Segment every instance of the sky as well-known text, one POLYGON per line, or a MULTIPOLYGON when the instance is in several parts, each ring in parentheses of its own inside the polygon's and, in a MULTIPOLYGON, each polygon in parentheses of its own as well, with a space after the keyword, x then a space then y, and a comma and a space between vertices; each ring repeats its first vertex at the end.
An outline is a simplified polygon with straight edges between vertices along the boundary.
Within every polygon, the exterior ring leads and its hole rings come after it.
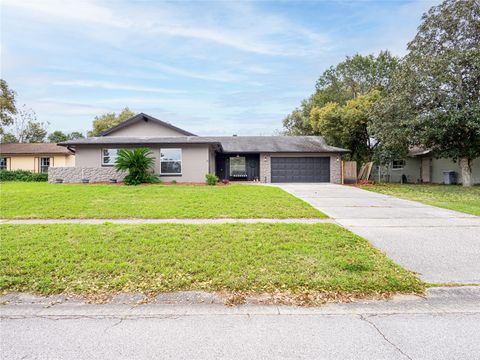
POLYGON ((40 121, 49 122, 49 131, 89 131, 94 117, 107 112, 118 112, 126 106, 136 113, 143 112, 199 135, 272 135, 282 130, 282 119, 314 91, 316 81, 323 71, 351 55, 376 53, 387 49, 399 57, 405 54, 407 44, 415 34, 422 14, 440 1, 223 1, 209 2, 193 1, 163 2, 159 1, 83 0, 0 0, 1 42, 0 66, 1 76, 17 94, 17 103, 33 109, 40 121))

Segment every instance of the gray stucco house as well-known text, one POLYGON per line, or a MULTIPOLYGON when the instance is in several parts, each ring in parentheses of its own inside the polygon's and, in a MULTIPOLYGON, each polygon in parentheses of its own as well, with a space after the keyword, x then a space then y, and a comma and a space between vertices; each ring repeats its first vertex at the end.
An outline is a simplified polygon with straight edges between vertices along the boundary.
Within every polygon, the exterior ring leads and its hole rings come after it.
POLYGON ((92 182, 107 182, 113 179, 121 181, 126 174, 116 172, 114 166, 117 150, 123 148, 146 147, 151 149, 155 158, 154 172, 160 176, 163 181, 192 182, 204 182, 206 173, 215 173, 220 179, 269 182, 322 182, 341 183, 341 155, 349 151, 344 149, 329 146, 321 136, 198 136, 148 115, 141 113, 106 131, 100 136, 63 142, 59 144, 75 151, 76 157, 75 168, 49 168, 49 181, 80 182, 85 178, 92 182))
MULTIPOLYGON (((392 161, 387 168, 381 168, 376 170, 372 177, 375 181, 396 182, 402 182, 402 177, 406 178, 407 182, 412 183, 435 183, 440 184, 444 183, 444 172, 455 172, 457 176, 457 183, 461 183, 461 171, 459 163, 450 159, 442 158, 437 158, 431 150, 419 148, 412 148, 407 158, 392 161)), ((472 175, 474 184, 480 184, 480 157, 472 161, 472 175)))

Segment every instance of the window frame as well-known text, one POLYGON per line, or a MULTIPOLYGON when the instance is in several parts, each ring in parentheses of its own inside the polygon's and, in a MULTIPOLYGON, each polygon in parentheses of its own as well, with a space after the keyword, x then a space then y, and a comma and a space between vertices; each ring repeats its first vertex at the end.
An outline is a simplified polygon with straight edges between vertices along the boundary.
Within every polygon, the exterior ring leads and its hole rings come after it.
POLYGON ((160 176, 182 176, 183 172, 183 149, 181 148, 160 148, 160 168, 159 170, 160 176), (166 173, 162 172, 162 163, 167 163, 170 162, 179 162, 180 164, 180 172, 178 173, 166 173), (179 150, 180 152, 180 160, 163 160, 162 157, 162 150, 179 150))
POLYGON ((392 170, 403 170, 406 164, 406 161, 403 159, 395 159, 397 160, 392 160, 392 162, 391 167, 392 165, 392 170), (401 163, 401 166, 395 165, 396 162, 401 163))
POLYGON ((229 177, 232 178, 247 178, 248 176, 248 164, 247 157, 245 156, 231 156, 229 160, 229 177), (241 173, 236 174, 232 174, 232 159, 244 159, 244 170, 243 168, 244 173, 240 174, 241 173))
POLYGON ((112 150, 116 150, 116 153, 114 158, 116 161, 116 159, 118 156, 118 151, 122 149, 120 148, 102 148, 101 159, 101 165, 105 167, 108 167, 115 166, 115 160, 113 163, 105 163, 105 157, 109 157, 111 158, 113 157, 109 155, 105 155, 104 152, 105 150, 109 151, 112 150))
POLYGON ((2 168, 0 165, 0 171, 4 170, 8 170, 8 157, 0 157, 0 160, 4 159, 5 160, 5 164, 4 166, 6 167, 2 168))
POLYGON ((48 173, 48 170, 51 165, 52 161, 51 162, 51 157, 47 157, 45 156, 43 157, 39 157, 39 172, 42 173, 48 173), (42 161, 46 159, 48 160, 48 165, 44 165, 42 161), (43 171, 43 168, 46 167, 46 171, 43 171))

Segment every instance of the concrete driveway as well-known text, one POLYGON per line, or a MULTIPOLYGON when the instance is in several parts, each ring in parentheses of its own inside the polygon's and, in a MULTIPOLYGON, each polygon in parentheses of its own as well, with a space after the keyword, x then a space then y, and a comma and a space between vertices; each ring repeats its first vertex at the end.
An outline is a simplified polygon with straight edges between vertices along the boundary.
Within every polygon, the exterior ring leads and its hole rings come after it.
POLYGON ((359 189, 354 187, 330 184, 277 184, 283 189, 307 202, 336 220, 340 224, 355 233, 365 238, 399 264, 416 273, 425 281, 435 283, 480 283, 480 217, 439 208, 359 189))

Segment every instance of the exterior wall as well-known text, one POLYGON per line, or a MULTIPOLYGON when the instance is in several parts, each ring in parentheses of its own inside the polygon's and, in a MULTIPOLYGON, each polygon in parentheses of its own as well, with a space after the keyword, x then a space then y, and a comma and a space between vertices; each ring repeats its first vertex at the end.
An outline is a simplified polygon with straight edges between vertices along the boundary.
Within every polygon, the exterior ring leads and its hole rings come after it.
POLYGON ((412 183, 419 183, 421 178, 421 158, 409 158, 405 160, 405 165, 403 169, 393 169, 391 163, 390 163, 388 171, 389 175, 389 182, 401 183, 402 179, 402 175, 406 175, 407 179, 407 182, 412 183))
POLYGON ((324 153, 268 153, 260 153, 260 181, 262 182, 271 183, 271 157, 330 157, 330 183, 340 184, 342 180, 341 177, 341 158, 340 154, 324 153))
MULTIPOLYGON (((169 144, 164 146, 158 145, 151 148, 155 160, 154 173, 160 175, 160 148, 182 148, 182 174, 173 176, 161 176, 162 181, 170 182, 174 180, 178 182, 205 182, 205 175, 209 172, 210 154, 210 147, 207 145, 173 145, 169 144)), ((76 168, 112 168, 112 166, 102 166, 102 149, 110 147, 96 145, 94 146, 78 146, 76 149, 76 168)), ((133 148, 125 146, 120 147, 116 146, 110 146, 112 148, 133 148)))
MULTIPOLYGON (((401 182, 401 178, 403 174, 407 176, 407 181, 410 183, 419 183, 421 179, 421 157, 414 158, 407 158, 405 161, 405 167, 402 169, 392 169, 390 164, 388 171, 388 175, 384 180, 388 182, 401 182)), ((458 183, 461 183, 461 170, 458 162, 443 158, 437 159, 427 156, 426 158, 431 159, 431 183, 436 183, 440 184, 444 183, 444 176, 443 172, 448 171, 455 171, 457 174, 457 179, 458 183)), ((480 184, 480 158, 476 158, 472 163, 474 184, 480 184)))
POLYGON ((215 174, 216 170, 216 156, 215 151, 212 147, 210 150, 209 148, 209 173, 214 174, 215 174))
POLYGON ((40 157, 47 157, 51 158, 51 167, 55 167, 74 166, 75 162, 75 155, 56 155, 40 154, 38 155, 27 155, 7 156, 7 170, 25 170, 34 172, 38 172, 38 162, 40 157))
POLYGON ((138 122, 117 130, 105 136, 111 137, 120 136, 148 136, 152 137, 157 136, 159 137, 164 136, 185 136, 185 135, 171 128, 165 127, 160 124, 154 122, 148 121, 138 121, 138 122))
POLYGON ((90 183, 101 182, 110 182, 113 178, 119 182, 122 181, 127 174, 126 172, 118 172, 112 167, 89 168, 69 167, 50 167, 48 171, 48 183, 55 183, 60 180, 65 183, 77 183, 82 182, 83 179, 88 179, 90 183))
POLYGON ((37 168, 35 159, 36 160, 34 156, 11 156, 9 160, 10 162, 9 166, 9 170, 24 170, 37 172, 38 170, 38 166, 37 168))

